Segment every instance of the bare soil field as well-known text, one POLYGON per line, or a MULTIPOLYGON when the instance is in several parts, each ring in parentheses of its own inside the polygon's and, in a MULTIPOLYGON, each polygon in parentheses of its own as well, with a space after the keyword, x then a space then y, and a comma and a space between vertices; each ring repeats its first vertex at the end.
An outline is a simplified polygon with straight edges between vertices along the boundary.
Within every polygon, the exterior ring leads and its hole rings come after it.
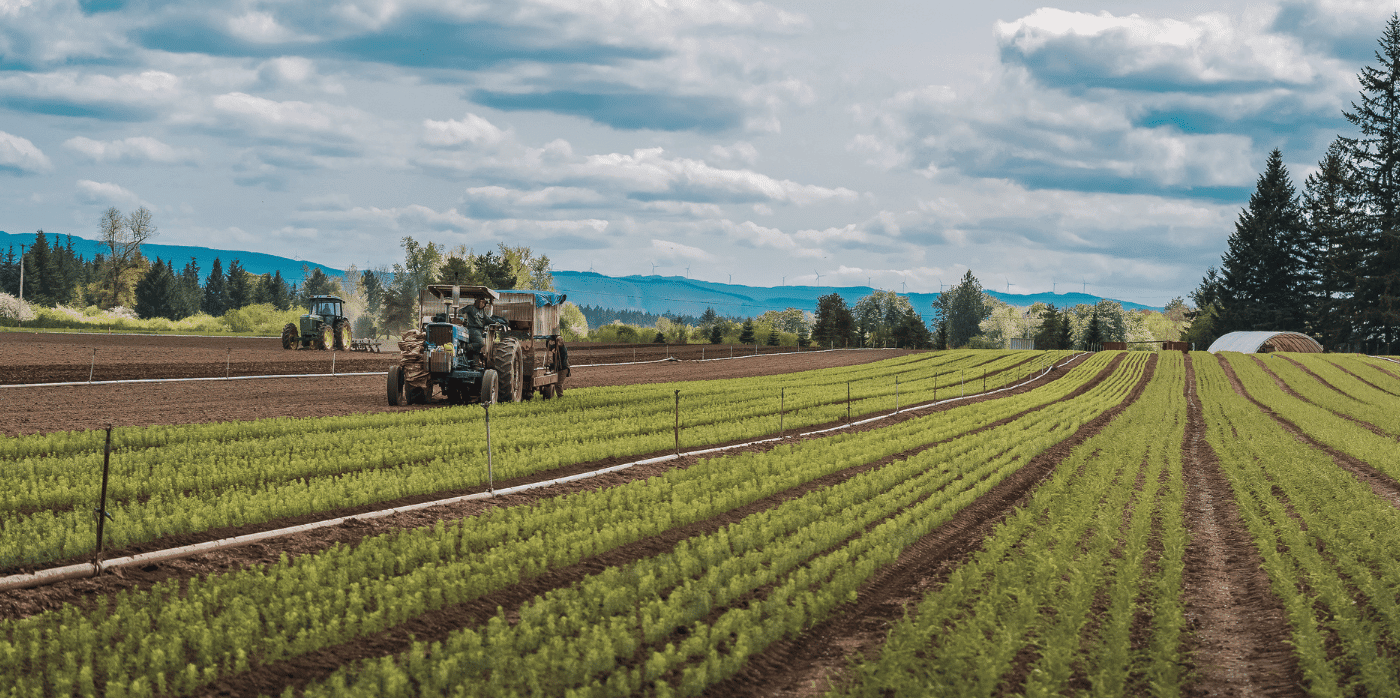
MULTIPOLYGON (((241 380, 102 385, 0 387, 0 433, 10 436, 120 426, 193 423, 283 417, 309 417, 434 408, 430 405, 388 407, 382 375, 301 378, 258 378, 241 380)), ((93 347, 99 351, 94 380, 224 376, 224 354, 231 356, 231 376, 329 373, 331 352, 285 351, 276 339, 0 333, 0 384, 86 380, 93 347), (45 355, 52 358, 50 364, 39 363, 45 355)), ((902 350, 855 350, 766 355, 725 361, 683 361, 575 368, 567 384, 571 388, 769 375, 869 362, 910 353, 902 350)), ((337 372, 381 372, 397 360, 397 353, 373 354, 337 351, 337 372)), ((589 356, 586 351, 570 357, 576 365, 589 356)), ((643 345, 655 353, 666 349, 643 345)))
MULTIPOLYGON (((279 338, 9 332, 0 334, 0 385, 137 379, 277 375, 382 371, 397 361, 397 343, 383 340, 381 353, 320 351, 282 349, 279 338)), ((710 345, 620 344, 570 343, 571 363, 575 365, 658 361, 670 358, 687 360, 723 358, 798 352, 794 347, 710 345)))

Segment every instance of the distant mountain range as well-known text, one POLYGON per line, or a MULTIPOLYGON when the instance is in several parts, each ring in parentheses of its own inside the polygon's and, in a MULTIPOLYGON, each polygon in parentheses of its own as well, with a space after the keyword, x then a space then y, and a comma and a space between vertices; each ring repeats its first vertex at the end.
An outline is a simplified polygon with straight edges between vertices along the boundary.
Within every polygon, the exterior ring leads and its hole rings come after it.
MULTIPOLYGON (((246 271, 258 275, 280 271, 283 278, 290 283, 300 283, 304 275, 303 264, 308 268, 320 268, 326 274, 341 275, 343 271, 312 262, 292 259, 263 253, 214 249, 204 247, 148 243, 141 245, 142 255, 151 260, 158 258, 170 261, 177 275, 192 256, 200 269, 201 281, 207 276, 214 260, 218 257, 225 271, 232 260, 238 259, 246 271)), ((0 255, 6 255, 12 246, 18 257, 22 244, 26 249, 35 242, 35 234, 12 234, 0 231, 0 255)), ((72 236, 74 250, 77 254, 90 260, 97 254, 109 254, 106 246, 99 241, 72 236)), ((45 233, 50 246, 67 246, 67 236, 45 233)))
MULTIPOLYGON (((836 292, 851 306, 877 289, 866 286, 843 287, 807 286, 756 287, 703 281, 671 276, 640 276, 612 277, 592 272, 553 271, 556 290, 567 295, 572 303, 621 310, 635 310, 659 315, 667 313, 700 316, 708 307, 725 316, 755 316, 770 310, 780 311, 790 307, 814 312, 818 297, 836 292)), ((238 259, 247 271, 257 274, 279 271, 288 282, 302 282, 303 267, 322 269, 324 273, 337 276, 344 272, 321 264, 262 253, 149 243, 142 246, 143 255, 151 259, 158 257, 172 261, 177 274, 190 257, 195 257, 203 278, 207 274, 214 259, 219 257, 225 269, 233 259, 238 259)), ((1058 307, 1098 303, 1102 297, 1081 293, 1011 294, 987 289, 988 294, 1011 305, 1025 307, 1037 302, 1052 303, 1058 307)), ((5 254, 12 245, 18 255, 21 244, 27 247, 34 243, 34 234, 11 234, 0 231, 0 254, 5 254)), ((938 293, 903 293, 919 313, 927 319, 938 293)), ((73 236, 74 249, 79 255, 89 258, 106 251, 101 242, 73 236)), ((1127 309, 1161 311, 1162 308, 1113 299, 1127 309)), ((49 234, 49 244, 66 245, 66 237, 49 234)))

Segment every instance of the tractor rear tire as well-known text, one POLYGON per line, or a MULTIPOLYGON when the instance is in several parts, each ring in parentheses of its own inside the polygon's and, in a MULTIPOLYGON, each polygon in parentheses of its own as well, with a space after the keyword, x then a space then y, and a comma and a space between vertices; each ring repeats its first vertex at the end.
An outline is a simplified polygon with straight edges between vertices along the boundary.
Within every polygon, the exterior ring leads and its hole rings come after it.
POLYGON ((348 321, 342 321, 335 326, 334 331, 334 343, 333 348, 337 351, 346 351, 349 347, 350 341, 350 329, 348 321))
POLYGON ((493 369, 487 369, 483 372, 481 380, 480 401, 483 404, 490 404, 494 403, 498 391, 499 383, 498 373, 493 369))
POLYGON ((502 338, 495 346, 493 359, 494 367, 500 375, 499 402, 521 402, 524 379, 524 358, 519 339, 512 337, 502 338))
POLYGON ((392 366, 388 369, 387 376, 387 397, 389 406, 398 406, 402 402, 403 386, 403 375, 401 366, 392 366))
POLYGON ((287 323, 282 330, 282 345, 284 350, 296 349, 299 344, 299 335, 297 327, 294 323, 287 323))
POLYGON ((313 334, 313 348, 317 350, 326 350, 331 344, 331 328, 327 325, 323 324, 319 331, 313 334))

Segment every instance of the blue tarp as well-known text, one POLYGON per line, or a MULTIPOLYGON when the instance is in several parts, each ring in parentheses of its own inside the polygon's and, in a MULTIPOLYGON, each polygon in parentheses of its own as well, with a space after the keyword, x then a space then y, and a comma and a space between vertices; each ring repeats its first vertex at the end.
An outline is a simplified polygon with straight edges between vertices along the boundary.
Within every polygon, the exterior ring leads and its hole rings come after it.
POLYGON ((565 295, 556 293, 530 290, 514 289, 509 290, 495 290, 499 294, 509 293, 520 294, 533 294, 535 298, 535 305, 537 308, 558 305, 563 302, 565 295))

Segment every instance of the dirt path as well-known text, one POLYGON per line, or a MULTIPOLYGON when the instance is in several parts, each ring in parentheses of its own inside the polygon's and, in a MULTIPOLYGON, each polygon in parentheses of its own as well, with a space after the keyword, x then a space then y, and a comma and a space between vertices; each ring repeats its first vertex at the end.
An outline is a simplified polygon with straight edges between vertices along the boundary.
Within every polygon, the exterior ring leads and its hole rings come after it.
MULTIPOLYGON (((891 626, 906 615, 907 609, 943 581, 979 548, 998 523, 1027 502, 1035 490, 1073 450, 1100 431, 1141 395, 1156 368, 1153 356, 1141 380, 1123 401, 1080 427, 1074 434, 1036 457, 934 531, 904 551, 896 561, 880 571, 857 591, 857 601, 793 640, 781 640, 750 659, 737 675, 706 690, 705 695, 717 698, 733 696, 808 697, 823 695, 848 667, 849 659, 858 655, 873 656, 882 647, 891 626)), ((1095 379, 1100 381, 1117 366, 1117 361, 1095 379)))
POLYGON ((1191 654, 1199 680, 1187 688, 1192 696, 1304 696, 1302 677, 1287 641, 1290 633, 1282 605, 1271 590, 1263 562, 1242 522, 1231 488, 1222 471, 1216 453, 1206 441, 1206 428, 1191 358, 1187 356, 1188 423, 1183 445, 1183 472, 1186 482, 1185 513, 1190 539, 1186 552, 1185 579, 1186 618, 1192 631, 1191 654))

